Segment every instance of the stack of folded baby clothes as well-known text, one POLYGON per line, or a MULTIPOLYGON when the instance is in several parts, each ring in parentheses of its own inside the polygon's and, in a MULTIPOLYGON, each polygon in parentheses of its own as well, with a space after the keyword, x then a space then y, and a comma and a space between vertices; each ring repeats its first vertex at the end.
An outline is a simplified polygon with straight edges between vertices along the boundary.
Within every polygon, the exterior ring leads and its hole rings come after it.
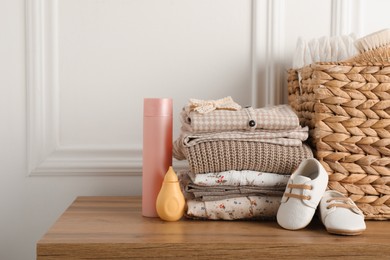
POLYGON ((277 211, 290 174, 296 169, 302 160, 313 157, 311 149, 304 142, 308 136, 308 127, 300 127, 298 118, 288 105, 280 105, 271 107, 255 109, 251 107, 243 108, 233 101, 231 97, 215 100, 206 101, 191 99, 188 105, 184 107, 181 114, 182 130, 180 137, 173 143, 173 156, 179 160, 188 159, 189 169, 177 172, 184 190, 188 208, 185 215, 192 218, 215 219, 233 219, 266 218, 276 216, 277 211))

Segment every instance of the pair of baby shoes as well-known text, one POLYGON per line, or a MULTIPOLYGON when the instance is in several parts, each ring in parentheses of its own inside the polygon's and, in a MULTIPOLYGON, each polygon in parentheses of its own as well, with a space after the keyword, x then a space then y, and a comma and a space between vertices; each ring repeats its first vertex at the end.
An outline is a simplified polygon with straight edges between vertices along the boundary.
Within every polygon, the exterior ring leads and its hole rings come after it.
POLYGON ((279 208, 277 214, 277 221, 280 226, 286 229, 295 230, 306 227, 311 221, 319 205, 319 210, 320 218, 329 233, 344 235, 357 235, 363 232, 366 228, 364 220, 364 216, 353 201, 337 191, 326 190, 328 182, 328 174, 318 160, 311 158, 303 161, 295 172, 290 177, 279 208))

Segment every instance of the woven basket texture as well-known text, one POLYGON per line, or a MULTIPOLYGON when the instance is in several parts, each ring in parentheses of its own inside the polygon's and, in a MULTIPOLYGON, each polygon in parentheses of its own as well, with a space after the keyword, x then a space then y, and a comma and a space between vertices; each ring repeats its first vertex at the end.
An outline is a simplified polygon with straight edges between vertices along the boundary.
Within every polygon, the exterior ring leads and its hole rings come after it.
POLYGON ((362 64, 342 62, 336 63, 316 63, 298 70, 289 70, 288 81, 288 94, 289 103, 296 112, 302 125, 310 128, 310 143, 314 151, 315 157, 322 163, 329 175, 329 188, 341 192, 351 198, 364 213, 366 219, 385 220, 390 218, 390 63, 372 63, 362 64))

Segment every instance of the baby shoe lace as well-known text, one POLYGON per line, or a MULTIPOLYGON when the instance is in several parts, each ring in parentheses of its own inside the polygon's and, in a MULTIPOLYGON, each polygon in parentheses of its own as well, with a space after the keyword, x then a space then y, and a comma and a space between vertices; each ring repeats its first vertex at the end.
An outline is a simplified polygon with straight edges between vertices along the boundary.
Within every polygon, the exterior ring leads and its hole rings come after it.
MULTIPOLYGON (((291 189, 299 189, 312 190, 312 186, 311 185, 301 184, 288 184, 288 186, 287 187, 291 189)), ((295 198, 305 200, 310 200, 311 198, 311 196, 298 194, 292 193, 287 193, 287 191, 284 195, 287 197, 295 198)))
POLYGON ((335 198, 331 198, 326 201, 328 203, 330 203, 327 207, 327 209, 329 209, 333 207, 338 207, 350 209, 354 208, 355 206, 351 203, 349 198, 345 197, 333 197, 335 198), (331 203, 331 202, 335 201, 334 202, 336 203, 331 203), (337 203, 337 202, 341 202, 342 203, 337 203))

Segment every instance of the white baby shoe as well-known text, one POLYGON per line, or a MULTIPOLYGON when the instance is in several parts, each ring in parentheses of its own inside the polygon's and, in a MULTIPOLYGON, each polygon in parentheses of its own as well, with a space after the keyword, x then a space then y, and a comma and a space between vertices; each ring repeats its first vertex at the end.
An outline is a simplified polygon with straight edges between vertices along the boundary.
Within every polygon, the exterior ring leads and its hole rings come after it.
POLYGON ((358 235, 362 233, 366 228, 364 220, 364 215, 356 205, 351 199, 346 197, 341 193, 337 191, 331 190, 327 190, 321 200, 319 208, 320 212, 320 217, 322 222, 325 226, 328 232, 330 233, 342 235, 358 235))
POLYGON ((295 230, 306 227, 312 219, 318 205, 326 189, 328 182, 328 174, 319 161, 313 158, 303 160, 297 169, 290 177, 279 208, 277 214, 277 221, 280 226, 286 229, 295 230))

